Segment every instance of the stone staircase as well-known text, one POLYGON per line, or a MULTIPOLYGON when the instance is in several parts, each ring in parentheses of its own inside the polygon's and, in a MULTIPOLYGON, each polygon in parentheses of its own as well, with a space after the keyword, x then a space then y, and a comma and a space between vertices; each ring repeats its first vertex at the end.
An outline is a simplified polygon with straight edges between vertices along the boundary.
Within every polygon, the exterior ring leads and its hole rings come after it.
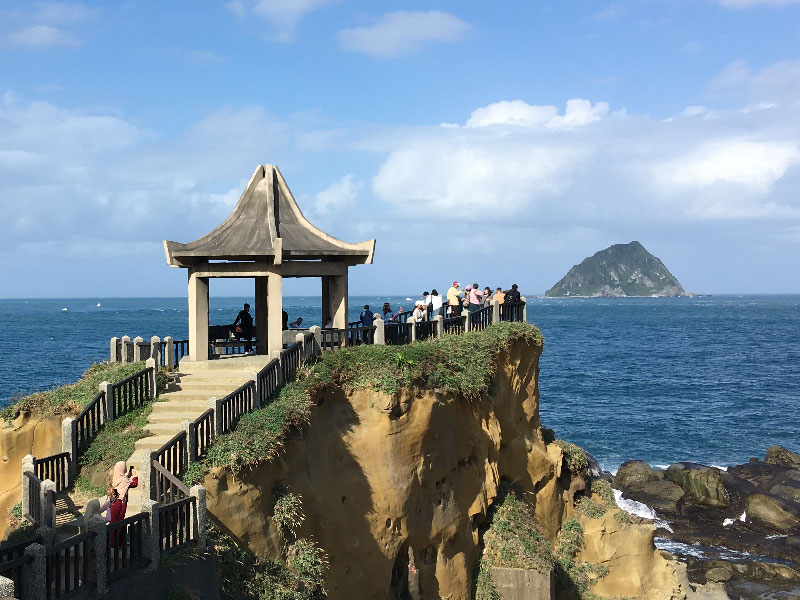
MULTIPOLYGON (((223 398, 251 379, 255 379, 256 375, 271 360, 266 356, 251 356, 231 355, 208 361, 196 362, 185 359, 181 361, 178 371, 170 375, 170 384, 154 404, 148 419, 147 429, 154 435, 136 441, 135 450, 126 463, 135 467, 135 475, 141 475, 137 472, 147 460, 151 452, 156 451, 183 429, 183 421, 193 421, 209 408, 209 398, 223 398)), ((142 503, 146 498, 141 487, 129 489, 129 501, 126 515, 132 515, 140 512, 142 503)))

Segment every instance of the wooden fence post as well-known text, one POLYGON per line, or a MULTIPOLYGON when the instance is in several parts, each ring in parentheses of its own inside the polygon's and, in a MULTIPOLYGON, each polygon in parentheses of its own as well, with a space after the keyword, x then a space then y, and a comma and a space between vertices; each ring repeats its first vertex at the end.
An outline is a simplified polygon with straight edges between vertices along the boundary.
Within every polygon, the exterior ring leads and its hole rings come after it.
POLYGON ((108 550, 106 520, 97 514, 88 521, 88 530, 94 534, 94 564, 96 587, 95 593, 100 596, 107 591, 107 558, 108 550))
POLYGON ((282 368, 281 351, 277 350, 272 352, 272 358, 278 360, 279 364, 277 375, 277 385, 279 386, 283 384, 284 382, 283 372, 282 368))
POLYGON ((109 362, 113 363, 118 362, 118 348, 120 341, 120 337, 113 337, 110 339, 109 358, 109 362))
POLYGON ((167 336, 164 341, 166 342, 165 353, 165 365, 168 370, 174 370, 176 367, 174 357, 174 341, 171 336, 167 336))
POLYGON ((140 336, 136 336, 133 341, 133 362, 139 362, 142 360, 141 351, 141 345, 143 342, 143 338, 140 336))
POLYGON ((107 381, 104 381, 99 384, 99 391, 104 393, 106 405, 106 420, 109 422, 115 420, 115 411, 113 393, 113 385, 107 381))
POLYGON ((152 400, 157 397, 157 385, 158 363, 155 359, 151 357, 146 360, 146 368, 151 369, 150 388, 150 399, 152 400))

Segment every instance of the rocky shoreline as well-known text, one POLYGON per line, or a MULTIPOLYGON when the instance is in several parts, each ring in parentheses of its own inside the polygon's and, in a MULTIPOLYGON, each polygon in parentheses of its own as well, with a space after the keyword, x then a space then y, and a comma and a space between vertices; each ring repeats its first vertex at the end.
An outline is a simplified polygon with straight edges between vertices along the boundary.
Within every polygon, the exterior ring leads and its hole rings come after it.
POLYGON ((615 489, 622 493, 618 501, 633 512, 656 517, 658 545, 686 561, 690 581, 699 584, 708 582, 723 583, 730 598, 800 598, 800 455, 778 445, 768 449, 763 461, 752 457, 748 463, 723 469, 689 462, 676 463, 663 470, 654 468, 642 461, 633 460, 622 464, 615 475, 603 473, 615 489), (655 514, 646 514, 648 506, 655 514))

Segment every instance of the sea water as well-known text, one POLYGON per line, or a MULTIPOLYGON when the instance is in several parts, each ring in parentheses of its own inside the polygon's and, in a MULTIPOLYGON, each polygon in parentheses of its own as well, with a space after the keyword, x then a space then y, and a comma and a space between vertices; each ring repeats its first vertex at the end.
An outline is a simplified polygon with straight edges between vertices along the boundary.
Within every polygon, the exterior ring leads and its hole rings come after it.
MULTIPOLYGON (((527 317, 541 328, 546 342, 540 364, 541 419, 544 426, 555 429, 557 436, 585 447, 608 470, 629 459, 641 459, 660 466, 684 460, 723 466, 744 462, 777 443, 800 451, 800 296, 715 296, 688 298, 563 299, 529 298, 527 317)), ((186 298, 0 299, 0 404, 6 404, 14 396, 75 381, 91 363, 107 359, 111 336, 186 338, 188 316, 186 298)), ((285 297, 284 304, 291 321, 303 316, 304 325, 320 324, 320 297, 285 297)), ((356 321, 364 303, 379 311, 384 301, 409 310, 408 293, 395 296, 351 296, 349 320, 356 321)), ((230 324, 247 298, 211 298, 210 323, 230 324)))

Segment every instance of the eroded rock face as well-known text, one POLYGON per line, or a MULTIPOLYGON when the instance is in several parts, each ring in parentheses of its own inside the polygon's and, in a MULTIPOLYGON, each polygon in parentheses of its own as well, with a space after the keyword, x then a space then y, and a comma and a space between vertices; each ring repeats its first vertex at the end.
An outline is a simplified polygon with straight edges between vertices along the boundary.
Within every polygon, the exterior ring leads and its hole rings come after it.
POLYGON ((671 465, 665 473, 665 479, 671 481, 679 486, 699 504, 717 507, 724 507, 731 503, 718 468, 685 462, 671 465))
POLYGON ((21 482, 22 459, 26 454, 42 457, 61 452, 61 416, 54 416, 43 418, 32 418, 25 414, 20 414, 12 424, 0 426, 0 540, 4 536, 9 523, 7 518, 8 510, 22 499, 21 482))
POLYGON ((773 464, 782 466, 797 470, 800 470, 800 454, 791 451, 781 446, 772 446, 766 451, 764 463, 773 464))
MULTIPOLYGON (((402 573, 411 549, 424 598, 471 599, 472 574, 480 553, 480 526, 495 499, 501 478, 513 480, 535 504, 536 519, 546 536, 554 540, 562 522, 574 509, 562 500, 574 477, 564 469, 561 448, 543 442, 538 411, 538 361, 540 350, 520 343, 500 358, 492 395, 475 402, 434 392, 391 398, 375 392, 361 391, 346 395, 340 389, 316 398, 309 427, 287 443, 280 457, 236 478, 224 469, 215 469, 205 480, 208 510, 231 533, 260 556, 277 558, 282 542, 272 522, 272 486, 279 481, 301 497, 306 520, 297 535, 314 539, 326 552, 330 565, 325 580, 330 599, 397 598, 402 573)), ((629 556, 645 555, 648 561, 663 561, 654 551, 652 529, 634 525, 614 538, 629 556)), ((648 566, 640 561, 627 577, 625 590, 636 590, 629 595, 643 597, 647 585, 669 580, 668 572, 658 578, 642 577, 648 566)), ((625 559, 618 560, 613 568, 630 569, 625 559)), ((668 581, 670 591, 679 584, 668 581)))
POLYGON ((632 460, 624 463, 619 467, 613 481, 614 487, 622 490, 643 484, 660 480, 654 469, 648 463, 638 460, 632 460))

